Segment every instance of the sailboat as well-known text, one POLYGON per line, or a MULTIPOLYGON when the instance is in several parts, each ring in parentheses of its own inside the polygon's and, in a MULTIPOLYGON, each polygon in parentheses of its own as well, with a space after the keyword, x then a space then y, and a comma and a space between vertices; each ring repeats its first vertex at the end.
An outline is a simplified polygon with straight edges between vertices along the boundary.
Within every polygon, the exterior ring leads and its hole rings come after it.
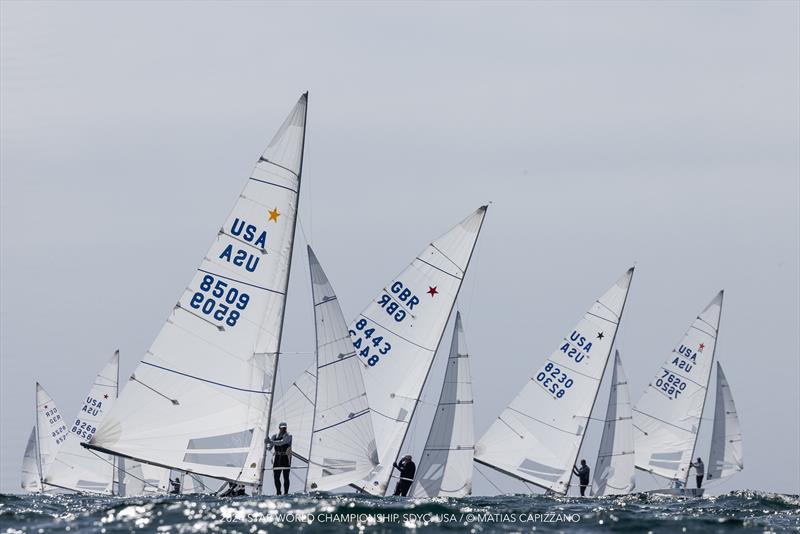
POLYGON ((43 482, 44 476, 49 470, 55 459, 59 449, 66 439, 68 433, 67 428, 54 401, 37 381, 36 385, 35 424, 28 441, 23 459, 21 488, 33 492, 43 492, 47 490, 43 482))
POLYGON ((116 351, 109 362, 97 374, 90 390, 86 396, 51 466, 44 474, 43 481, 45 485, 71 491, 109 495, 117 493, 115 486, 117 466, 114 458, 107 454, 100 454, 83 448, 80 444, 89 440, 106 415, 111 409, 118 393, 119 351, 116 351))
POLYGON ((364 361, 356 352, 337 298, 329 281, 312 249, 308 247, 315 321, 316 355, 315 407, 305 487, 306 491, 325 491, 349 485, 367 476, 379 463, 369 406, 361 371, 364 361))
POLYGON ((233 207, 147 353, 136 368, 114 406, 85 447, 141 462, 253 486, 260 492, 266 467, 265 441, 270 423, 272 400, 281 341, 301 182, 308 94, 303 94, 259 159, 233 207))
POLYGON ((619 353, 616 350, 614 361, 611 384, 602 437, 594 470, 592 489, 592 496, 623 495, 631 493, 635 487, 634 431, 632 420, 632 408, 627 380, 619 353))
POLYGON ((450 352, 447 362, 444 380, 436 410, 419 464, 416 478, 409 492, 414 498, 440 497, 462 497, 470 495, 472 490, 473 459, 474 445, 474 425, 472 384, 468 355, 460 312, 457 312, 450 352))
POLYGON ((597 300, 532 377, 476 444, 475 461, 508 475, 558 494, 567 494, 576 462, 623 312, 634 270, 632 267, 602 296, 597 300))
POLYGON ((710 452, 708 462, 708 480, 714 480, 721 479, 737 473, 743 469, 741 428, 733 398, 729 385, 722 368, 721 364, 717 361, 715 411, 710 452))
POLYGON ((429 372, 460 289, 485 217, 487 206, 482 206, 445 234, 432 242, 393 280, 382 289, 377 296, 349 326, 353 344, 363 364, 362 370, 371 412, 380 464, 365 478, 352 485, 359 490, 382 496, 387 492, 392 473, 429 372))
POLYGON ((647 388, 633 410, 634 426, 636 430, 635 449, 636 467, 671 482, 674 487, 655 491, 660 493, 701 496, 702 490, 686 488, 689 472, 689 463, 693 460, 701 421, 704 410, 718 336, 723 296, 721 290, 704 309, 691 325, 676 348, 672 351, 647 388))

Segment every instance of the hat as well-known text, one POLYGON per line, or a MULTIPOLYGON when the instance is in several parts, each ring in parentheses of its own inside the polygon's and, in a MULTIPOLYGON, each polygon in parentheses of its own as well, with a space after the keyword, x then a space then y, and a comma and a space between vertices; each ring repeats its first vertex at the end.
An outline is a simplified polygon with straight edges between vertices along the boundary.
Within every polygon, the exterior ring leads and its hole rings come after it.
POLYGON ((282 422, 277 426, 280 428, 287 428, 287 424, 286 422, 282 422))

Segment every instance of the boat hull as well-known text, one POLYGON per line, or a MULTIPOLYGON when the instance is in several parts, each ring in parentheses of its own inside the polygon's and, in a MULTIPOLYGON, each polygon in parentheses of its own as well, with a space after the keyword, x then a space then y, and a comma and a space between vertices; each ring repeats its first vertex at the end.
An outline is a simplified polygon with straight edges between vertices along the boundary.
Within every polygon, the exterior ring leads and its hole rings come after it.
POLYGON ((667 489, 660 489, 647 491, 644 493, 668 496, 689 497, 702 497, 704 493, 704 488, 669 488, 667 489))

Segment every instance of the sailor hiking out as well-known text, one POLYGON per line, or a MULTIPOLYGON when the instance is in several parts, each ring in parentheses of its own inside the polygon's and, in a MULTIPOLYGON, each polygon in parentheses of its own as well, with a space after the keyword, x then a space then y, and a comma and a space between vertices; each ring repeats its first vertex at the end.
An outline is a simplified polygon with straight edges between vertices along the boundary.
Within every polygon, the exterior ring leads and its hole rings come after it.
POLYGON ((573 466, 573 474, 579 477, 579 483, 580 495, 584 497, 586 489, 589 484, 590 478, 590 469, 587 464, 585 459, 581 459, 581 467, 573 466))
POLYGON ((281 495, 281 487, 280 480, 282 475, 283 479, 283 494, 288 494, 290 483, 291 454, 292 436, 288 432, 286 423, 282 421, 279 425, 279 432, 267 440, 267 450, 274 450, 273 457, 273 476, 277 495, 281 495))
POLYGON ((172 494, 180 494, 181 492, 181 482, 180 480, 177 476, 174 480, 170 480, 171 488, 169 493, 172 494))
POLYGON ((406 496, 413 481, 415 476, 416 466, 412 459, 412 455, 406 455, 398 462, 393 463, 393 467, 400 471, 400 477, 395 487, 394 496, 406 496))

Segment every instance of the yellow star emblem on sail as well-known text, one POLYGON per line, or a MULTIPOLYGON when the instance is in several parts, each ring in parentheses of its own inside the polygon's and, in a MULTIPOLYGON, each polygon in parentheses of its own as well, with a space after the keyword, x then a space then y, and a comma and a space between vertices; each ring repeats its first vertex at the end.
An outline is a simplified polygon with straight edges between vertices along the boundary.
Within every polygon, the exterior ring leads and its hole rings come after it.
POLYGON ((268 221, 272 221, 277 222, 278 218, 281 214, 278 212, 277 208, 272 209, 274 210, 270 210, 268 211, 269 217, 268 221))

